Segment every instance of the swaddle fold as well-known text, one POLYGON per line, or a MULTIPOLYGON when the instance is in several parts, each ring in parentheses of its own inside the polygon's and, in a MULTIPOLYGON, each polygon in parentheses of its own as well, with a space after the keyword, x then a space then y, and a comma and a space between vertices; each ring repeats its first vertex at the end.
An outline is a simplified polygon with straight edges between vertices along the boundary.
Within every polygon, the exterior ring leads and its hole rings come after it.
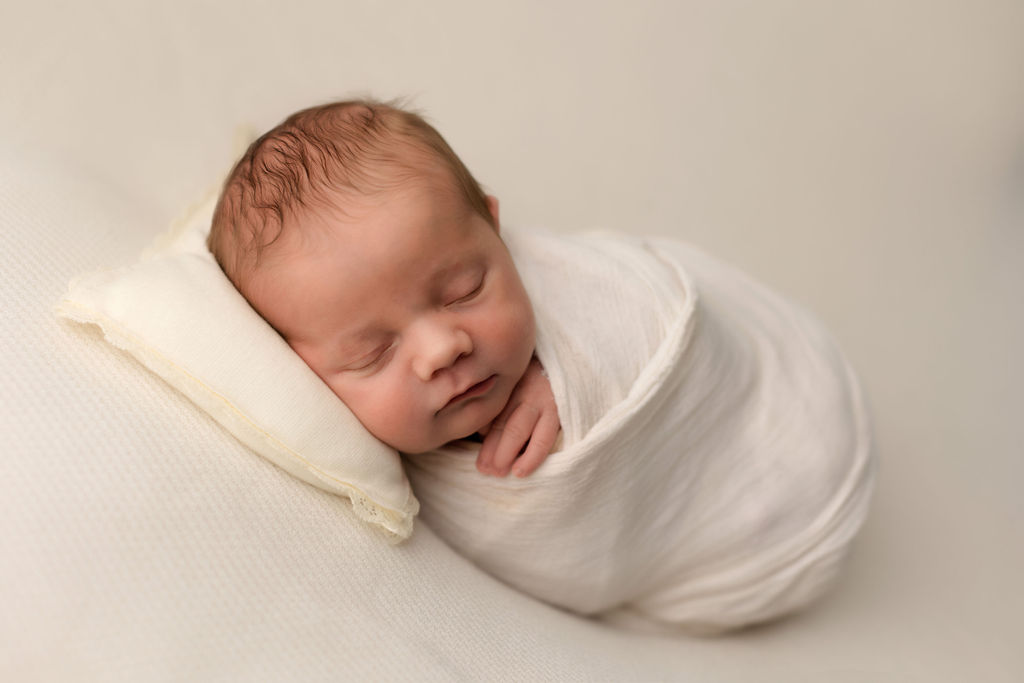
POLYGON ((455 549, 504 582, 556 606, 642 630, 718 631, 767 620, 804 606, 828 587, 866 513, 873 477, 869 425, 857 380, 830 336, 811 315, 741 273, 680 242, 603 234, 563 235, 507 231, 504 236, 533 304, 537 321, 537 354, 550 378, 563 427, 562 447, 527 479, 485 477, 475 470, 476 445, 461 441, 430 453, 405 458, 424 521, 455 549))

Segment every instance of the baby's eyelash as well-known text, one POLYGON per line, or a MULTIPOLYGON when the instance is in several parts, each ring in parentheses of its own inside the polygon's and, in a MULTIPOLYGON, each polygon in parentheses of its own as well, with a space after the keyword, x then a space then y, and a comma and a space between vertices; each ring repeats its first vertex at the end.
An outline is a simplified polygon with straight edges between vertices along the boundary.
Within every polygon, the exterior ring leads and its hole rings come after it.
POLYGON ((380 364, 391 351, 394 344, 381 348, 377 351, 372 352, 363 358, 357 361, 352 365, 346 368, 346 370, 353 371, 361 371, 370 369, 380 364))
POLYGON ((475 297, 483 288, 486 278, 486 273, 481 276, 479 281, 475 287, 469 292, 449 302, 449 304, 456 304, 468 301, 475 297))

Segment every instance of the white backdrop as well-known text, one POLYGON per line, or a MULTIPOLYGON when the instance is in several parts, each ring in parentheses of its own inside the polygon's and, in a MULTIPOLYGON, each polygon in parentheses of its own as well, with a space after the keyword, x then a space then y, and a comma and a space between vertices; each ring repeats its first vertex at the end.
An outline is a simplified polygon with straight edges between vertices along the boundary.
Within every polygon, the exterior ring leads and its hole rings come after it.
POLYGON ((889 671, 898 680, 1012 679, 1024 671, 1018 617, 1024 610, 1024 505, 1018 488, 1024 479, 1024 367, 1018 355, 1024 340, 1024 3, 1014 1, 768 2, 418 2, 112 2, 6 3, 0 9, 0 142, 5 149, 58 160, 121 190, 126 205, 153 218, 138 246, 207 190, 231 162, 236 125, 266 128, 299 107, 345 95, 407 96, 433 121, 488 189, 501 198, 503 222, 569 230, 597 227, 672 234, 697 243, 807 305, 827 321, 864 380, 874 413, 882 469, 875 507, 841 589, 806 617, 707 647, 732 660, 786 662, 822 652, 830 680, 865 680, 889 671))

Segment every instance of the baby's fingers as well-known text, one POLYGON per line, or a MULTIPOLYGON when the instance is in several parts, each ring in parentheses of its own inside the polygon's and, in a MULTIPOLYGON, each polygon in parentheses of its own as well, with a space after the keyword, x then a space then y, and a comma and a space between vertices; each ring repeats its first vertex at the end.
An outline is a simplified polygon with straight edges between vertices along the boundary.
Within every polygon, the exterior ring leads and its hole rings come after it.
POLYGON ((478 457, 478 468, 481 472, 498 476, 506 476, 512 463, 522 450, 525 444, 529 441, 540 416, 540 411, 526 404, 521 404, 503 421, 497 421, 492 426, 478 457))
POLYGON ((477 470, 483 474, 493 474, 492 470, 494 455, 500 443, 505 425, 513 409, 506 407, 502 412, 487 428, 486 434, 481 430, 484 437, 476 462, 477 470))
POLYGON ((476 464, 477 470, 483 474, 490 474, 494 453, 499 443, 501 435, 501 429, 499 426, 492 424, 484 439, 477 457, 476 464))
POLYGON ((556 440, 560 427, 560 422, 556 413, 544 413, 540 417, 534 429, 525 452, 517 458, 511 472, 518 477, 524 477, 529 475, 541 465, 550 453, 556 440))

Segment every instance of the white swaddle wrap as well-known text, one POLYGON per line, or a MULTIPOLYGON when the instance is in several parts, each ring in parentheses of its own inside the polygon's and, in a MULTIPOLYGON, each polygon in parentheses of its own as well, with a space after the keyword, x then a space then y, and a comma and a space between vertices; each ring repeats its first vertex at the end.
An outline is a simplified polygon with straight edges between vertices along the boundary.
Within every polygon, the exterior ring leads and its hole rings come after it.
POLYGON ((458 551, 506 583, 554 605, 636 628, 711 631, 767 620, 802 606, 825 589, 866 513, 872 479, 869 427, 856 379, 826 331, 802 310, 740 273, 681 243, 601 234, 571 236, 509 232, 505 237, 533 303, 538 327, 536 351, 549 376, 563 426, 562 447, 526 479, 485 477, 475 470, 476 445, 461 442, 432 453, 406 457, 406 467, 425 521, 458 551))

